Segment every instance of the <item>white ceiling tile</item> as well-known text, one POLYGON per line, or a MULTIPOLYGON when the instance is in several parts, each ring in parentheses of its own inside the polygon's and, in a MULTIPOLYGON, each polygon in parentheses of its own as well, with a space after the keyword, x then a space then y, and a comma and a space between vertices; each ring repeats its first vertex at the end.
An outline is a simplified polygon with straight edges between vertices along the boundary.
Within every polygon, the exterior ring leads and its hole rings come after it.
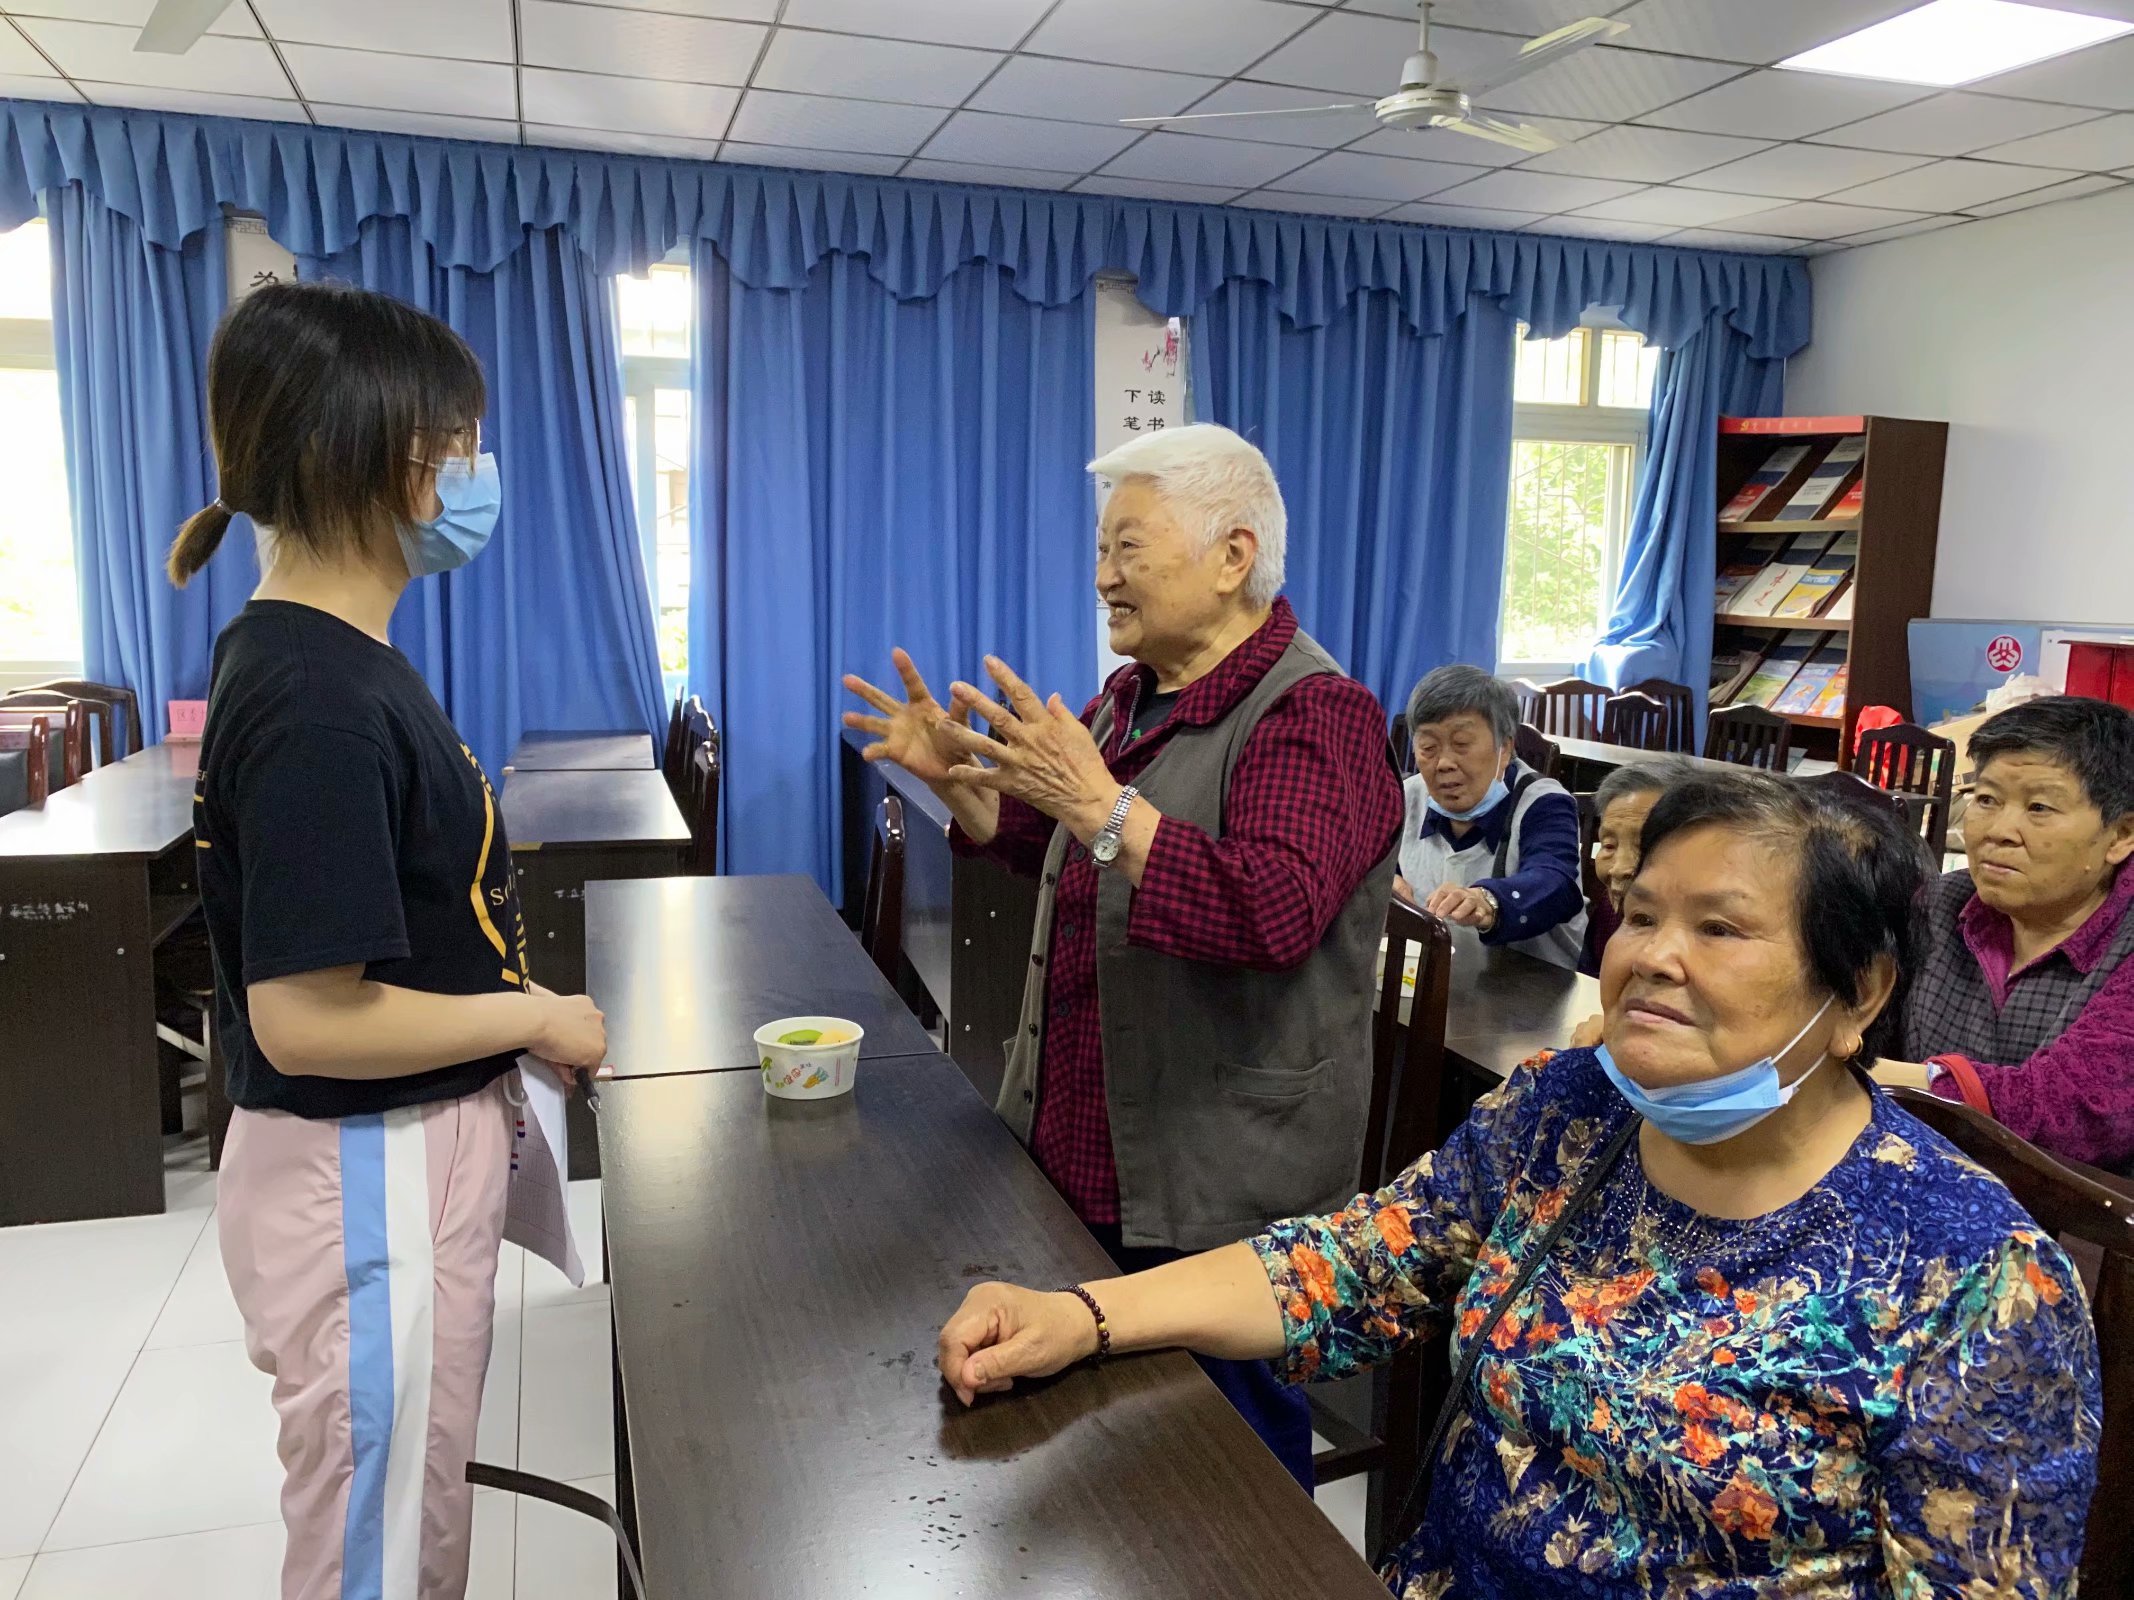
MULTIPOLYGON (((1477 166, 1507 166, 1530 159, 1525 151, 1482 138, 1445 129, 1391 129, 1384 129, 1358 142, 1353 148, 1362 153, 1430 159, 1477 166)), ((1604 129, 1608 124, 1541 117, 1525 119, 1566 145, 1604 129)))
POLYGON ((1548 214, 1616 198, 1636 191, 1638 184, 1518 170, 1500 170, 1487 173, 1442 195, 1445 203, 1548 214))
POLYGON ((2019 166, 1973 159, 1944 160, 1846 190, 1835 198, 1849 204, 1875 205, 1929 212, 1951 212, 2049 184, 2074 174, 2038 167, 2019 166))
POLYGON ((972 108, 1028 116, 1095 123, 1114 123, 1125 117, 1166 115, 1182 112, 1220 85, 1217 79, 1098 64, 1014 56, 968 102, 972 108))
POLYGON ((293 90, 266 41, 205 36, 183 55, 136 53, 132 48, 138 32, 133 27, 21 17, 16 21, 70 78, 100 82, 270 98, 293 97, 293 90))
POLYGON ((518 144, 521 130, 517 121, 417 113, 312 102, 311 109, 316 121, 323 126, 441 138, 462 139, 518 144))
POLYGON ((1970 219, 1963 217, 1945 217, 1930 217, 1916 222, 1871 231, 1843 241, 1849 247, 1868 245, 1952 227, 1970 219))
POLYGON ((1765 66, 1916 7, 1922 0, 1641 0, 1616 15, 1632 27, 1624 41, 1645 48, 1765 66))
POLYGON ((228 94, 158 86, 122 85, 83 81, 78 86, 91 104, 198 115, 303 123, 309 120, 302 104, 298 100, 228 94))
POLYGON ((894 155, 754 144, 729 140, 720 147, 720 162, 742 165, 880 176, 893 175, 903 164, 902 158, 894 155))
POLYGON ((1810 142, 1937 156, 1969 154, 1996 144, 2093 118, 2096 112, 1976 94, 1948 93, 1815 135, 1810 142))
POLYGON ((1302 193, 1379 199, 1388 203, 1418 200, 1476 176, 1474 168, 1346 152, 1329 154, 1273 181, 1271 188, 1302 193))
POLYGON ((669 135, 656 135, 610 130, 594 130, 530 123, 526 127, 526 142, 530 145, 628 153, 699 160, 714 159, 722 148, 720 141, 669 135))
MULTIPOLYGON (((137 31, 149 19, 158 0, 21 0, 21 4, 12 2, 0 8, 17 17, 53 17, 67 20, 123 24, 137 31)), ((232 3, 216 18, 209 31, 213 34, 257 39, 263 36, 248 6, 232 3)))
MULTIPOLYGON (((452 0, 448 5, 432 0, 364 0, 358 5, 345 0, 251 0, 276 41, 365 49, 411 51, 452 61, 479 60, 511 62, 514 58, 510 0, 452 0)), ((243 4, 232 4, 227 15, 247 11, 243 4)))
POLYGON ((786 25, 930 42, 1002 49, 1014 48, 1049 8, 1052 0, 790 0, 783 18, 786 25))
POLYGON ((82 96, 64 80, 56 76, 36 77, 11 73, 0 73, 0 96, 27 100, 78 104, 82 103, 82 96))
POLYGON ((1927 158, 1886 152, 1855 150, 1791 142, 1774 147, 1762 153, 1678 180, 1685 186, 1796 199, 1811 199, 1922 165, 1927 158))
POLYGON ((1698 227, 1739 218, 1773 206, 1769 197, 1720 193, 1660 186, 1581 209, 1582 215, 1614 220, 1667 224, 1675 228, 1698 227))
POLYGON ((727 132, 730 138, 747 143, 904 155, 914 155, 945 119, 940 109, 753 90, 747 92, 727 132))
POLYGON ((1488 109, 1606 121, 1629 120, 1706 89, 1739 73, 1738 67, 1597 44, 1481 97, 1488 109))
POLYGON ((750 82, 757 88, 943 106, 961 105, 1005 58, 995 53, 946 46, 779 28, 750 82))
POLYGON ((1431 201, 1400 206, 1386 214, 1385 220, 1468 229, 1511 231, 1541 219, 1535 214, 1442 204, 1431 201))
POLYGON ((2093 172, 2113 170, 2134 163, 2134 115, 2118 114, 1990 148, 1978 153, 1993 160, 2093 172))
POLYGON ((58 78, 53 68, 24 37, 0 20, 0 72, 12 75, 58 78))
POLYGON ((1317 11, 1272 0, 1150 0, 1062 0, 1025 46, 1035 53, 1166 70, 1227 76, 1240 72, 1315 18, 1317 11))
MULTIPOLYGON (((1289 115, 1227 119, 1190 125, 1196 134, 1326 149, 1342 146, 1370 132, 1376 125, 1367 105, 1361 108, 1315 115, 1289 115)), ((1223 85, 1189 109, 1196 112, 1286 111, 1330 103, 1334 98, 1328 91, 1236 80, 1223 85)), ((1160 110, 1134 114, 1161 115, 1160 110)))
POLYGON ((767 33, 763 26, 700 18, 638 13, 542 0, 521 0, 522 60, 530 65, 666 80, 737 85, 745 83, 767 33))
POLYGON ((1245 208, 1359 220, 1375 219, 1387 211, 1389 202, 1382 198, 1344 197, 1318 194, 1288 193, 1262 189, 1239 196, 1233 203, 1245 208))
POLYGON ((1926 92, 1917 86, 1803 72, 1764 70, 1748 74, 1646 115, 1638 120, 1659 126, 1789 140, 1871 116, 1921 98, 1926 92))
POLYGON ((1520 231, 1525 233, 1611 240, 1621 242, 1654 242, 1676 231, 1675 225, 1577 216, 1556 216, 1544 218, 1520 231))
POLYGON ((586 0, 592 4, 607 8, 765 23, 773 21, 777 17, 778 0, 586 0))
POLYGON ((1521 170, 1554 172, 1644 182, 1664 182, 1768 149, 1763 142, 1711 134, 1618 125, 1529 160, 1521 170))
POLYGON ((1813 240, 1834 238, 1923 220, 1920 213, 1847 205, 1822 200, 1784 205, 1732 221, 1730 230, 1802 238, 1813 240))
MULTIPOLYGON (((1438 0, 1433 9, 1433 25, 1487 29, 1522 36, 1538 36, 1594 14, 1607 12, 1615 0, 1438 0)), ((1401 18, 1413 27, 1417 20, 1418 0, 1348 0, 1348 10, 1401 18)))
POLYGON ((1022 167, 1038 170, 1091 170, 1120 153, 1139 137, 1138 130, 1018 117, 975 111, 962 111, 950 116, 923 148, 926 159, 1022 167))
POLYGON ((1212 204, 1223 204, 1235 198, 1239 192, 1235 187, 1149 181, 1141 179, 1095 174, 1080 180, 1072 192, 1106 194, 1141 200, 1212 204))
POLYGON ((2126 186, 2122 177, 2091 174, 2000 200, 1973 205, 1963 209, 1969 216, 1988 217, 2055 203, 2126 186))
POLYGON ((518 115, 516 76, 511 66, 493 62, 431 58, 288 43, 280 50, 302 95, 307 100, 401 111, 516 119, 518 115))
POLYGON ((741 92, 730 87, 663 82, 528 68, 521 73, 524 120, 550 126, 717 140, 725 134, 741 92))
MULTIPOLYGON (((1380 98, 1399 88, 1405 57, 1416 49, 1416 30, 1414 23, 1344 12, 1327 13, 1287 43, 1250 68, 1252 79, 1380 98)), ((1456 84, 1479 67, 1499 65, 1517 53, 1519 40, 1503 35, 1433 27, 1432 48, 1439 61, 1439 79, 1456 84)))
POLYGON ((915 158, 903 165, 901 176, 937 181, 1013 188, 1064 189, 1082 175, 1077 171, 1047 171, 915 158))
POLYGON ((1309 154, 1299 148, 1159 132, 1142 139, 1104 167, 1107 175, 1174 183, 1252 187, 1264 184, 1303 164, 1309 154))
POLYGON ((2134 36, 2127 36, 1980 81, 1976 86, 1982 91, 2062 104, 2134 111, 2134 36))
POLYGON ((1677 247, 1766 254, 1791 252, 1800 249, 1807 241, 1795 238, 1739 233, 1724 230, 1691 228, 1667 235, 1666 244, 1677 247))

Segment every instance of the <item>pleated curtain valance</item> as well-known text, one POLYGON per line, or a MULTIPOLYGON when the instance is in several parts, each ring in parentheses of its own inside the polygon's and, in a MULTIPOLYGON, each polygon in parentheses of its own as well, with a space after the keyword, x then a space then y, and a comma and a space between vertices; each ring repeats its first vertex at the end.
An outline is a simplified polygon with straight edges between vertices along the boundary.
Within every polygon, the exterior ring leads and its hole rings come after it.
POLYGON ((1135 273, 1144 303, 1165 315, 1191 316, 1227 280, 1266 282, 1295 326, 1322 327, 1360 290, 1392 291, 1415 333, 1442 333, 1484 295, 1543 335, 1561 334, 1593 306, 1617 307, 1624 323, 1664 347, 1684 343, 1717 314, 1743 335, 1757 358, 1785 358, 1806 344, 1810 330, 1809 274, 1800 260, 1554 237, 1313 219, 1283 214, 514 146, 0 99, 0 231, 35 213, 38 192, 75 184, 172 249, 232 208, 263 214, 274 237, 299 256, 329 257, 353 245, 365 220, 405 215, 443 266, 491 271, 538 229, 565 227, 601 271, 641 270, 687 239, 711 240, 740 281, 757 288, 797 288, 830 252, 866 257, 871 275, 901 299, 929 298, 964 264, 984 259, 1007 272, 1018 295, 1040 306, 1072 302, 1101 269, 1135 273))

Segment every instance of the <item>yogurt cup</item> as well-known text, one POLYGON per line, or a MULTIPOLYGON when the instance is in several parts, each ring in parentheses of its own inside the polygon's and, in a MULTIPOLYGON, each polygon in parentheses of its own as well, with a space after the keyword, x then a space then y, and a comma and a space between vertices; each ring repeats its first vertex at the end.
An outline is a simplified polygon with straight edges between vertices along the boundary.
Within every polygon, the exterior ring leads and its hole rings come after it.
POLYGON ((775 1097, 798 1100, 826 1099, 849 1093, 854 1084, 864 1029, 846 1019, 824 1016, 800 1016, 775 1020, 759 1027, 754 1034, 765 1092, 775 1097))

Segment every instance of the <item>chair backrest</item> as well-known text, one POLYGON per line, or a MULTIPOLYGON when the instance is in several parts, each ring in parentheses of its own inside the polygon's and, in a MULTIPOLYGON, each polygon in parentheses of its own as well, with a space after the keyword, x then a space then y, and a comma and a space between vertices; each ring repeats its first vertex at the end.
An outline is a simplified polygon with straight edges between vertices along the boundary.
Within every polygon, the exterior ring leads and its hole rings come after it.
POLYGON ((1831 771, 1800 780, 1808 785, 1819 788, 1841 802, 1860 805, 1875 810, 1894 811, 1901 815, 1908 813, 1905 797, 1888 792, 1849 772, 1831 771))
POLYGON ((1649 747, 1671 753, 1695 753, 1694 698, 1690 689, 1684 685, 1661 679, 1649 679, 1629 686, 1627 692, 1642 694, 1656 700, 1667 708, 1669 721, 1665 744, 1649 747))
POLYGON ((1655 752, 1667 752, 1673 718, 1669 707, 1659 700, 1640 691, 1626 691, 1610 698, 1605 704, 1603 720, 1603 737, 1609 744, 1655 752))
POLYGON ((31 725, 23 749, 0 749, 0 816, 29 805, 40 805, 47 796, 49 773, 48 735, 45 723, 40 719, 31 725))
POLYGON ((1786 770, 1792 726, 1788 718, 1756 706, 1734 706, 1715 709, 1709 714, 1704 757, 1782 774, 1786 770))
POLYGON ((23 694, 52 693, 94 704, 98 709, 98 764, 109 764, 116 758, 111 711, 124 713, 126 754, 137 754, 143 749, 144 735, 136 696, 131 689, 121 686, 100 684, 89 680, 57 679, 26 686, 15 692, 23 694))
POLYGON ((691 844, 688 855, 688 870, 695 875, 715 875, 717 871, 718 823, 721 777, 720 751, 715 737, 696 741, 689 758, 687 800, 683 808, 691 833, 691 844))
POLYGON ((903 805, 899 796, 886 793, 877 809, 862 916, 862 940, 877 967, 894 985, 900 976, 906 836, 903 805))
POLYGON ((1397 900, 1389 904, 1379 998, 1373 1020, 1373 1079, 1359 1187, 1372 1192, 1443 1140, 1457 1120, 1443 1054, 1453 950, 1449 930, 1438 917, 1397 900), (1413 991, 1406 988, 1405 975, 1409 959, 1417 961, 1413 991), (1406 1024, 1401 1021, 1404 1001, 1409 1012, 1406 1024))
POLYGON ((1521 722, 1514 732, 1514 754, 1522 764, 1543 777, 1555 778, 1561 751, 1558 745, 1546 737, 1530 723, 1521 722))
POLYGON ((1922 1092, 1898 1089, 1894 1097, 1913 1114, 2002 1181, 2043 1229, 2057 1238, 2096 1247, 2101 1254, 2090 1298, 2099 1351, 2104 1409, 2097 1485, 2088 1517, 2080 1584, 2083 1594, 2120 1595, 2134 1594, 2134 1522, 2125 1509, 2134 1502, 2134 1197, 2076 1172, 1972 1108, 1922 1092))
POLYGON ((1512 692, 1517 703, 1519 719, 1524 722, 1538 724, 1541 689, 1528 679, 1507 679, 1507 686, 1512 692))
POLYGON ((1581 679, 1570 678, 1539 686, 1536 692, 1536 704, 1528 718, 1543 733, 1555 738, 1602 739, 1604 735, 1605 707, 1615 691, 1608 687, 1581 679))
POLYGON ((86 714, 80 701, 66 701, 63 707, 45 708, 0 705, 0 749, 26 750, 40 744, 46 753, 43 766, 47 793, 78 782, 87 768, 86 714))
POLYGON ((685 695, 677 690, 670 712, 670 718, 662 751, 660 767, 671 794, 680 802, 686 794, 688 748, 685 736, 685 695))
POLYGON ((1405 711, 1393 714, 1389 727, 1388 755, 1396 775, 1404 778, 1414 771, 1413 741, 1405 711))
POLYGON ((1922 832, 1937 860, 1945 850, 1952 803, 1956 751, 1954 742, 1913 724, 1903 723, 1860 732, 1850 770, 1885 790, 1921 796, 1927 801, 1922 832))

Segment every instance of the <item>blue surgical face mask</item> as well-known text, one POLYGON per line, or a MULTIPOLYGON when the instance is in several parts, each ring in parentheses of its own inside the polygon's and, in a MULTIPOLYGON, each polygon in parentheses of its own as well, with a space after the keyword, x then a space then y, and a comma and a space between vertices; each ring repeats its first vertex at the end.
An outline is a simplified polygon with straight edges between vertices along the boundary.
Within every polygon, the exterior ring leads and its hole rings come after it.
POLYGON ((1781 1050, 1739 1070, 1715 1078, 1658 1090, 1646 1090, 1622 1072, 1604 1043, 1596 1052, 1601 1068, 1632 1108, 1672 1139, 1684 1144, 1707 1145, 1730 1139, 1784 1107, 1827 1057, 1823 1056, 1789 1085, 1780 1085, 1778 1064, 1820 1021, 1834 1001, 1833 996, 1781 1050))
POLYGON ((435 487, 441 508, 436 517, 401 528, 400 539, 410 575, 416 579, 462 567, 482 550, 493 532, 500 513, 501 487, 499 470, 494 455, 484 451, 470 463, 465 457, 448 457, 439 469, 435 487))
POLYGON ((1469 822, 1486 813, 1507 798, 1509 790, 1501 774, 1493 780, 1481 799, 1473 806, 1465 810, 1457 811, 1447 808, 1426 791, 1426 808, 1453 821, 1469 822))

